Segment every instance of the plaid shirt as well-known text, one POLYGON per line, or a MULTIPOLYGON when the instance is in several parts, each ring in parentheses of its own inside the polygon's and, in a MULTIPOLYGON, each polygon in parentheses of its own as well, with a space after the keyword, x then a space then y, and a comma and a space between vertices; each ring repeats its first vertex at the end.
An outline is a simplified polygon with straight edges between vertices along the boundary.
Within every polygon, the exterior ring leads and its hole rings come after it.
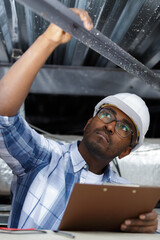
MULTIPOLYGON (((0 157, 9 165, 13 172, 14 176, 11 188, 12 198, 12 207, 8 226, 16 228, 30 228, 30 227, 38 229, 57 229, 60 223, 70 195, 74 185, 77 182, 85 183, 85 179, 87 178, 88 166, 78 151, 77 142, 69 144, 64 144, 45 138, 29 127, 26 121, 17 114, 15 117, 4 117, 0 116, 0 157)), ((102 182, 117 183, 128 183, 125 179, 121 178, 107 166, 103 176, 102 182)))

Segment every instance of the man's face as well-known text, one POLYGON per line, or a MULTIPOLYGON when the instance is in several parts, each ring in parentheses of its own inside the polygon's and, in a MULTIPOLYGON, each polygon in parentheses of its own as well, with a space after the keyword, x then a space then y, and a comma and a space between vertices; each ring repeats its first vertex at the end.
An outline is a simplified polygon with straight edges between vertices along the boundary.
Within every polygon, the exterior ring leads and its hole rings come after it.
MULTIPOLYGON (((121 137, 117 132, 115 129, 116 121, 114 121, 110 123, 104 123, 96 114, 96 116, 90 119, 87 123, 84 129, 84 134, 83 141, 86 147, 92 155, 96 157, 96 158, 103 159, 109 162, 118 155, 121 158, 129 154, 131 150, 130 146, 132 137, 131 134, 129 136, 125 137, 121 137)), ((108 109, 109 108, 113 113, 115 115, 116 119, 124 123, 125 124, 127 123, 133 131, 134 135, 136 134, 136 130, 134 125, 130 118, 120 110, 115 107, 110 106, 106 108, 108 109)))

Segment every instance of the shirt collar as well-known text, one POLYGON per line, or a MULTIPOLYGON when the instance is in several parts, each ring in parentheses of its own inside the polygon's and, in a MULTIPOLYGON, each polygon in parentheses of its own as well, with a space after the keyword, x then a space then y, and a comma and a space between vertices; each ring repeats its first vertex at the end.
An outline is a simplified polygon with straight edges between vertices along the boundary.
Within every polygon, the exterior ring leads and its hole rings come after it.
POLYGON ((111 171, 110 164, 108 164, 105 168, 104 172, 103 181, 104 182, 110 182, 111 180, 111 171))
POLYGON ((87 164, 81 155, 78 149, 78 141, 74 142, 71 146, 70 152, 71 156, 71 158, 73 166, 74 172, 78 172, 80 170, 87 164))
MULTIPOLYGON (((71 146, 70 152, 71 156, 71 158, 73 166, 74 172, 78 172, 80 170, 87 164, 86 162, 81 155, 78 149, 78 141, 75 141, 71 146)), ((108 166, 107 165, 104 172, 103 181, 106 182, 110 182, 111 180, 111 171, 109 163, 108 166)))

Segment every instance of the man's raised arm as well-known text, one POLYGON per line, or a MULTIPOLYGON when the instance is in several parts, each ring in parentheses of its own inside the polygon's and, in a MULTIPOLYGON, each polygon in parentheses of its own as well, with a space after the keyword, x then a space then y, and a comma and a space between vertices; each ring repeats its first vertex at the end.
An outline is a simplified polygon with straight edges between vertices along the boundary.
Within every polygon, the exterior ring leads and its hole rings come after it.
MULTIPOLYGON (((0 115, 5 116, 14 116, 17 112, 21 106, 28 94, 28 93, 36 75, 54 49, 59 45, 67 42, 71 39, 71 35, 70 35, 54 24, 50 24, 46 31, 39 37, 37 39, 33 44, 14 65, 10 69, 4 76, 0 81, 0 115)), ((82 20, 86 29, 90 30, 93 26, 92 22, 87 12, 83 10, 77 9, 72 9, 82 20)))

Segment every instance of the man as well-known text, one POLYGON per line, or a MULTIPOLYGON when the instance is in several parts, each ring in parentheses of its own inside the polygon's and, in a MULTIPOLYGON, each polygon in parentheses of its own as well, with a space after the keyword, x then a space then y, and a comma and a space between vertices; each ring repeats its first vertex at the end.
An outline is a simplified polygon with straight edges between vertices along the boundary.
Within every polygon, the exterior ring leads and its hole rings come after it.
MULTIPOLYGON (((29 127, 27 123, 17 113, 21 105, 24 101, 30 89, 32 83, 36 75, 46 60, 55 48, 59 45, 68 42, 71 38, 71 36, 52 23, 48 28, 34 43, 25 53, 11 68, 5 76, 0 80, 0 126, 1 130, 0 141, 0 150, 1 156, 13 170, 14 178, 12 186, 12 208, 9 221, 9 227, 24 228, 57 229, 61 220, 68 200, 75 182, 88 183, 95 183, 100 184, 104 182, 121 183, 126 183, 126 181, 115 174, 109 167, 109 163, 116 155, 120 158, 125 156, 142 144, 145 133, 147 130, 149 122, 148 111, 143 101, 136 95, 125 94, 112 96, 105 99, 96 106, 94 117, 89 120, 84 129, 84 137, 82 141, 64 145, 58 143, 44 138, 29 127), (136 113, 134 102, 140 104, 142 113, 136 113), (145 120, 143 120, 143 112, 145 115, 145 120)), ((154 211, 140 215, 138 219, 127 219, 121 226, 121 231, 134 232, 154 232, 157 227, 157 214, 154 211)), ((77 9, 72 10, 80 17, 83 22, 85 27, 89 30, 93 27, 92 22, 87 12, 77 9)))

